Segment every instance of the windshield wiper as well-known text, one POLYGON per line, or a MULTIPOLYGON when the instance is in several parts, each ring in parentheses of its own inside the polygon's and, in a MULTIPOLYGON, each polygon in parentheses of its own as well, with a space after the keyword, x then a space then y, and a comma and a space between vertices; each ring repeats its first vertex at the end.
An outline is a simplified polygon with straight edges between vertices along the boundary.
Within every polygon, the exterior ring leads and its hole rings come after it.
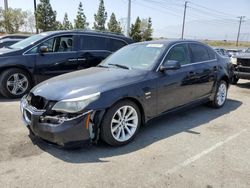
POLYGON ((114 66, 125 69, 130 69, 130 67, 124 65, 118 64, 107 64, 110 65, 114 66))
POLYGON ((108 66, 103 65, 100 64, 96 66, 99 67, 108 68, 108 66))

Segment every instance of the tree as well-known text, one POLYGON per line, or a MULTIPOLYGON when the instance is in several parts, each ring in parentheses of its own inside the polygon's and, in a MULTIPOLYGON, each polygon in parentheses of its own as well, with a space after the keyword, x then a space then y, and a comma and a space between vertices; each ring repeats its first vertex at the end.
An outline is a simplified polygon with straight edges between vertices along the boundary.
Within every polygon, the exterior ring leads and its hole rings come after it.
POLYGON ((100 0, 99 6, 97 14, 94 14, 94 18, 95 20, 93 29, 101 31, 105 31, 106 29, 105 30, 105 25, 107 17, 107 12, 105 11, 104 2, 103 0, 100 0))
POLYGON ((152 40, 152 35, 153 31, 152 26, 152 21, 150 17, 148 19, 144 19, 142 22, 141 25, 142 36, 142 40, 144 41, 148 41, 152 40), (142 23, 146 23, 144 24, 142 24, 142 23))
POLYGON ((132 24, 130 34, 129 34, 132 39, 137 42, 140 42, 142 40, 141 25, 141 21, 139 17, 138 16, 135 22, 135 24, 132 24))
POLYGON ((111 32, 118 33, 122 33, 122 29, 120 25, 120 21, 119 23, 116 19, 116 17, 114 13, 112 13, 110 19, 109 23, 108 24, 108 30, 111 32))
POLYGON ((20 9, 14 9, 10 8, 7 10, 0 9, 0 24, 3 30, 8 33, 14 33, 19 32, 20 29, 24 23, 25 16, 26 16, 24 12, 20 9))
POLYGON ((35 17, 33 13, 34 12, 28 11, 24 11, 24 19, 25 17, 24 22, 22 29, 23 30, 26 32, 29 32, 34 33, 36 28, 35 27, 35 17))
POLYGON ((37 20, 37 25, 38 29, 42 30, 44 33, 44 31, 48 31, 55 30, 56 28, 56 11, 53 11, 52 6, 51 8, 50 0, 40 0, 40 2, 37 6, 36 14, 37 20))
POLYGON ((64 19, 62 25, 62 29, 64 30, 68 30, 73 29, 72 23, 70 22, 68 18, 68 14, 66 13, 65 12, 64 19))
POLYGON ((74 21, 74 28, 77 29, 83 29, 87 28, 88 24, 89 25, 86 21, 86 17, 84 13, 83 8, 82 2, 81 1, 78 7, 78 10, 76 18, 74 21))

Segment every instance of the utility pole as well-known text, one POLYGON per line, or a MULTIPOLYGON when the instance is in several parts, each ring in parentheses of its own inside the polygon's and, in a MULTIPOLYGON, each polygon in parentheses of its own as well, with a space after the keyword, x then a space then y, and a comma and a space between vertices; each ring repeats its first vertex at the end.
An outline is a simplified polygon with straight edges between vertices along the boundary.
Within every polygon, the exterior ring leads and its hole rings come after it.
POLYGON ((34 0, 34 7, 35 21, 36 32, 38 35, 39 30, 38 32, 37 23, 36 9, 37 7, 36 0, 34 0))
POLYGON ((128 0, 128 9, 127 22, 127 31, 126 35, 129 36, 130 29, 131 15, 131 0, 128 0))
POLYGON ((183 21, 182 28, 182 32, 181 39, 185 38, 184 37, 185 21, 186 15, 187 3, 189 2, 185 1, 184 10, 183 21))
POLYGON ((241 17, 237 17, 240 19, 239 24, 238 32, 237 37, 236 46, 238 46, 239 36, 240 36, 241 24, 244 20, 242 20, 246 17, 244 16, 239 16, 241 17))
POLYGON ((8 9, 8 0, 4 0, 4 8, 6 12, 8 9))

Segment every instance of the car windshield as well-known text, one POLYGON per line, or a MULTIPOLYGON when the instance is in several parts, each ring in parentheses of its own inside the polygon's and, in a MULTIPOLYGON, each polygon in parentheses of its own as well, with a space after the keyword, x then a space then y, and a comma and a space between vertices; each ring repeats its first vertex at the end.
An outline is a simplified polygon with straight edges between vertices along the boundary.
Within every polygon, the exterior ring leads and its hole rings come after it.
POLYGON ((249 48, 245 50, 245 53, 250 53, 250 48, 249 48))
POLYGON ((23 49, 34 43, 39 40, 47 36, 47 34, 43 33, 41 34, 34 35, 14 44, 10 46, 10 48, 15 49, 23 49))
POLYGON ((151 44, 145 43, 138 43, 140 44, 135 44, 129 45, 121 49, 110 56, 99 65, 102 66, 115 66, 119 68, 129 68, 143 69, 145 70, 150 68, 154 63, 164 49, 164 45, 158 43, 154 44, 150 43, 151 44))

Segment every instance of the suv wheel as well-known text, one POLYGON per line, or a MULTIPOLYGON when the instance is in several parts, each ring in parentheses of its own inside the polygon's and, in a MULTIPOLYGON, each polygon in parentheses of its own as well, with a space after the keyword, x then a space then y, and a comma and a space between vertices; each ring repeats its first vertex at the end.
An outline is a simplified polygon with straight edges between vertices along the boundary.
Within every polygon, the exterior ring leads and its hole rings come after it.
POLYGON ((21 70, 22 69, 12 68, 14 69, 9 69, 4 71, 1 76, 0 79, 0 91, 3 96, 10 98, 19 98, 21 97, 28 92, 31 88, 31 80, 29 76, 25 71, 21 70))
POLYGON ((107 112, 102 122, 101 129, 101 138, 108 144, 114 146, 118 146, 126 144, 130 142, 136 135, 139 129, 141 122, 141 114, 139 109, 136 104, 131 101, 127 100, 118 103, 111 107, 107 112))
POLYGON ((227 97, 227 88, 228 90, 227 83, 223 80, 221 80, 218 85, 216 91, 216 93, 214 97, 213 101, 210 102, 211 106, 215 108, 219 108, 223 106, 225 104, 227 97))

